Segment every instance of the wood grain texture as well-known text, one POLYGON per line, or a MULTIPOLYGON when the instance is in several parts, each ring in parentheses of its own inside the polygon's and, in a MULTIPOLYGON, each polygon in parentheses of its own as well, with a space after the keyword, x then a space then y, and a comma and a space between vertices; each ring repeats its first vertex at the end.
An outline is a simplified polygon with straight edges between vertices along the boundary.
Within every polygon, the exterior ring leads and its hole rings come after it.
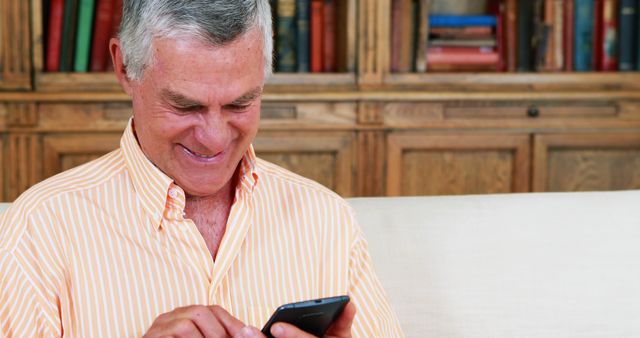
POLYGON ((387 155, 386 196, 409 195, 452 194, 510 192, 523 192, 529 190, 529 151, 530 143, 528 135, 511 135, 451 134, 435 135, 415 133, 393 133, 388 136, 387 155))
POLYGON ((29 1, 23 0, 0 0, 0 90, 26 90, 31 89, 31 64, 30 45, 31 39, 29 21, 29 1))
POLYGON ((43 174, 43 178, 46 178, 95 158, 103 155, 119 147, 121 134, 111 134, 79 134, 57 135, 49 135, 43 136, 43 148, 42 152, 43 174))
POLYGON ((317 181, 329 188, 344 196, 352 196, 356 193, 353 181, 354 166, 355 139, 353 133, 306 133, 265 131, 267 132, 259 132, 255 140, 254 145, 258 157, 263 158, 301 175, 317 181))
POLYGON ((381 131, 365 131, 358 133, 357 137, 358 149, 357 156, 358 160, 357 167, 357 183, 358 185, 357 196, 383 196, 385 187, 384 182, 385 156, 385 133, 381 131))
POLYGON ((33 185, 39 182, 42 178, 41 143, 39 135, 28 133, 13 133, 8 136, 7 165, 4 170, 4 177, 6 177, 5 192, 4 196, 5 200, 12 201, 20 195, 24 191, 33 185))
POLYGON ((542 135, 537 135, 534 140, 534 158, 533 191, 576 191, 640 189, 640 133, 635 133, 573 133, 542 135))

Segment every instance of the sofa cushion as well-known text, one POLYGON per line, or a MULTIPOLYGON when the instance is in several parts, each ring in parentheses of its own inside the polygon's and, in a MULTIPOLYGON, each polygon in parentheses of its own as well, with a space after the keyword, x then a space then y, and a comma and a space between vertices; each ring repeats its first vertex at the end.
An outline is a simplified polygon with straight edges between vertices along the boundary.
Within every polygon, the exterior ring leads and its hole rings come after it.
POLYGON ((365 198, 349 199, 367 236, 375 267, 408 337, 640 337, 640 191, 619 192, 523 194, 441 197, 365 198))

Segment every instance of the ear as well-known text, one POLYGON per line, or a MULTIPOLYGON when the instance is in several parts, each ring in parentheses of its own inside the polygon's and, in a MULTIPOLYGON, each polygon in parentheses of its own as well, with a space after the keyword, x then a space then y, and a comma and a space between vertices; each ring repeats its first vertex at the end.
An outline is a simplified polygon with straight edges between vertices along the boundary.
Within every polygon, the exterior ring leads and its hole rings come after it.
POLYGON ((131 79, 129 79, 126 73, 126 66, 124 65, 122 52, 119 40, 116 38, 110 38, 109 48, 112 60, 114 66, 114 70, 119 83, 125 92, 129 95, 131 95, 132 88, 131 87, 131 79))

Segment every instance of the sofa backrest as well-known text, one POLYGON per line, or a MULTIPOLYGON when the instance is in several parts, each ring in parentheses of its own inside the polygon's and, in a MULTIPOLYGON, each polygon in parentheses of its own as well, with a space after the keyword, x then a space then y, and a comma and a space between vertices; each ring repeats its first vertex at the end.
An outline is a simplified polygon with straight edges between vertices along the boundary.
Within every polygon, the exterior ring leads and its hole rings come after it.
POLYGON ((444 197, 368 198, 350 199, 368 239, 374 265, 408 337, 640 337, 640 191, 621 192, 520 194, 444 197))

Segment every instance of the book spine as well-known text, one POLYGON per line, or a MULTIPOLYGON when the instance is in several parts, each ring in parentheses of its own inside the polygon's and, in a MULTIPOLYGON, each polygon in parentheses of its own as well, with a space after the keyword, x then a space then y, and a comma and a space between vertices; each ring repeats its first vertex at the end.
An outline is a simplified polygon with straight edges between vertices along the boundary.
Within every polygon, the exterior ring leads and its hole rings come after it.
POLYGON ((593 70, 593 57, 594 21, 594 4, 593 0, 575 0, 575 17, 574 22, 575 26, 574 37, 574 65, 575 71, 589 71, 593 70))
POLYGON ((545 47, 544 59, 541 65, 540 70, 547 71, 553 71, 554 67, 555 47, 556 47, 555 42, 556 35, 555 34, 555 0, 545 0, 544 5, 544 23, 546 34, 545 44, 544 49, 545 47))
POLYGON ((45 70, 48 72, 57 72, 60 68, 60 58, 62 34, 64 4, 64 0, 52 0, 50 5, 49 14, 47 45, 45 70))
POLYGON ((506 35, 505 29, 506 23, 506 6, 504 1, 498 0, 494 0, 492 5, 490 2, 490 8, 496 5, 494 12, 497 18, 497 22, 495 30, 495 36, 497 53, 499 56, 499 60, 496 67, 496 71, 507 71, 508 65, 507 66, 506 35))
POLYGON ((324 4, 323 0, 312 0, 311 5, 311 15, 310 17, 311 29, 310 50, 311 72, 322 72, 323 68, 323 58, 324 54, 323 47, 323 27, 324 21, 323 17, 324 13, 324 4))
POLYGON ((309 23, 310 11, 310 0, 297 0, 296 6, 297 28, 297 71, 300 72, 306 73, 310 71, 309 42, 309 29, 310 21, 309 23))
POLYGON ((74 71, 79 72, 86 72, 88 69, 90 48, 92 32, 93 17, 95 1, 93 0, 81 0, 79 4, 76 46, 74 65, 74 71))
POLYGON ((112 23, 112 19, 114 12, 114 0, 98 0, 96 6, 95 21, 92 44, 91 45, 90 68, 91 71, 106 71, 107 55, 109 40, 111 35, 112 23))
POLYGON ((565 4, 564 13, 564 25, 563 29, 564 33, 563 40, 563 47, 564 53, 563 57, 565 62, 564 69, 566 71, 573 71, 574 67, 573 63, 574 59, 574 51, 573 44, 575 31, 574 33, 575 22, 574 24, 575 5, 574 0, 566 0, 565 4))
POLYGON ((553 35, 554 33, 553 42, 553 55, 551 67, 552 71, 559 71, 563 70, 564 66, 564 34, 565 36, 564 27, 564 0, 555 0, 553 3, 554 8, 553 13, 553 35))
POLYGON ((443 26, 445 27, 468 26, 496 26, 497 22, 496 16, 482 15, 430 15, 429 20, 431 27, 439 27, 443 26))
POLYGON ((323 43, 323 50, 324 54, 323 63, 323 68, 324 72, 336 72, 336 61, 335 57, 336 49, 336 39, 335 35, 336 31, 336 12, 335 0, 325 0, 324 5, 324 14, 323 18, 324 22, 323 43))
POLYGON ((517 37, 516 41, 517 45, 517 54, 516 70, 522 72, 527 72, 532 70, 532 61, 531 57, 532 53, 532 43, 533 21, 533 4, 527 0, 523 2, 519 2, 516 8, 517 12, 517 17, 516 21, 517 27, 517 37))
POLYGON ((604 0, 604 5, 602 27, 600 32, 602 37, 602 45, 600 50, 601 54, 601 71, 613 71, 618 70, 618 26, 617 28, 618 21, 617 17, 618 11, 617 0, 604 0))
POLYGON ((392 17, 391 34, 391 63, 390 67, 392 72, 399 72, 400 66, 400 53, 402 42, 402 31, 400 23, 402 19, 401 12, 402 7, 401 0, 392 0, 392 4, 391 13, 392 17))
POLYGON ((639 30, 637 29, 638 7, 638 0, 621 0, 619 18, 620 37, 619 42, 619 71, 632 71, 636 69, 636 64, 637 58, 636 54, 637 50, 637 37, 639 30))
POLYGON ((415 25, 414 16, 414 12, 412 0, 401 0, 401 5, 400 14, 401 18, 398 25, 400 26, 400 47, 399 54, 400 52, 398 72, 411 72, 414 62, 413 63, 414 45, 414 29, 415 25))
POLYGON ((295 44, 296 36, 295 30, 296 26, 295 16, 296 8, 296 4, 295 0, 279 0, 277 4, 277 17, 278 15, 276 48, 277 50, 277 65, 276 70, 279 72, 296 72, 296 48, 295 44))
POLYGON ((545 25, 545 21, 544 0, 535 0, 533 13, 534 27, 534 36, 532 39, 532 44, 535 51, 534 68, 537 71, 544 70, 545 58, 549 44, 550 31, 549 26, 545 25))
POLYGON ((427 51, 428 45, 429 31, 428 12, 429 0, 419 0, 418 19, 416 48, 415 61, 414 69, 419 73, 423 73, 427 71, 427 51))
POLYGON ((75 44, 77 20, 78 0, 65 0, 64 7, 62 31, 62 37, 60 53, 60 66, 59 70, 62 72, 69 72, 73 70, 73 59, 75 51, 75 44))
MULTIPOLYGON (((517 53, 518 49, 517 44, 517 36, 518 32, 517 25, 517 9, 518 5, 517 0, 506 0, 505 9, 505 13, 506 17, 505 19, 506 23, 504 31, 506 31, 506 46, 505 44, 506 52, 506 57, 507 71, 512 72, 516 71, 517 67, 517 53)), ((525 6, 524 4, 521 6, 525 6)))
POLYGON ((428 54, 427 58, 429 65, 439 64, 462 65, 498 65, 500 57, 496 51, 488 53, 432 53, 428 54))

